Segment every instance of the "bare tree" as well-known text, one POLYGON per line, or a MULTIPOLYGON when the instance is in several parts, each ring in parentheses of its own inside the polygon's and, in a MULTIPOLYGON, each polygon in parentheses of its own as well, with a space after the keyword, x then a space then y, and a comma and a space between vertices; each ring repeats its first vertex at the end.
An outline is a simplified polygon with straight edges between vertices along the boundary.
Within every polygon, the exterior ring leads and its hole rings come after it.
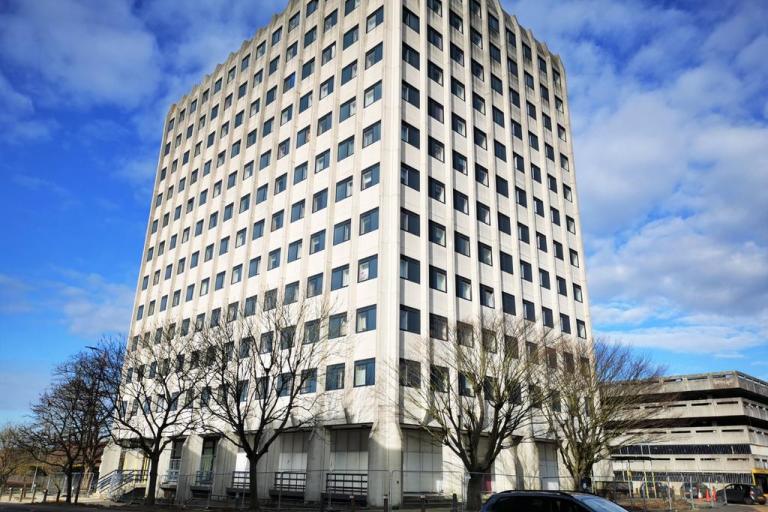
POLYGON ((25 465, 27 461, 25 455, 19 447, 17 443, 18 432, 16 427, 9 424, 0 428, 0 490, 3 489, 8 480, 17 470, 25 465))
MULTIPOLYGON (((120 373, 119 367, 109 358, 115 353, 118 346, 115 341, 104 338, 97 347, 90 347, 85 351, 81 351, 66 362, 57 367, 55 374, 60 382, 65 382, 77 401, 75 413, 75 427, 78 433, 80 452, 79 459, 83 472, 95 474, 103 449, 110 437, 110 429, 112 414, 112 398, 114 394, 114 383, 119 379, 120 373)), ((79 495, 80 486, 78 484, 76 492, 75 502, 79 495)))
MULTIPOLYGON (((189 322, 185 320, 179 329, 173 322, 156 328, 153 336, 146 336, 128 350, 123 350, 121 345, 114 345, 102 355, 113 365, 113 375, 121 375, 121 381, 113 383, 112 412, 112 438, 120 446, 136 449, 144 455, 150 462, 145 501, 147 505, 154 505, 160 456, 168 445, 196 430, 200 423, 200 415, 191 407, 199 391, 195 367, 197 354, 194 333, 190 333, 189 322)), ((203 327, 197 324, 196 330, 203 327)))
POLYGON ((664 374, 664 368, 655 364, 648 358, 637 354, 629 346, 598 340, 593 345, 587 340, 560 342, 559 350, 563 362, 547 376, 553 399, 547 401, 544 412, 565 466, 577 486, 584 477, 591 476, 594 465, 609 456, 612 450, 648 439, 647 433, 657 422, 665 404, 674 398, 661 392, 660 376, 664 374), (638 407, 640 401, 654 400, 660 407, 638 407))
POLYGON ((35 461, 48 465, 60 471, 65 475, 67 488, 66 503, 72 502, 72 493, 75 473, 82 457, 80 404, 77 392, 77 386, 71 381, 53 383, 49 390, 45 391, 31 407, 31 422, 19 428, 16 439, 18 446, 35 461))
POLYGON ((267 298, 263 308, 246 310, 229 309, 226 320, 202 332, 202 343, 207 347, 206 368, 200 375, 206 384, 200 399, 207 405, 205 430, 222 436, 244 451, 249 464, 249 497, 251 510, 259 510, 257 468, 259 462, 280 434, 286 431, 314 425, 320 414, 316 390, 318 368, 322 361, 325 348, 323 343, 328 333, 327 324, 329 309, 325 303, 312 301, 274 300, 267 298))
MULTIPOLYGON (((467 510, 480 509, 483 477, 489 471, 502 450, 512 447, 520 441, 520 428, 534 421, 535 411, 540 405, 544 388, 539 383, 541 370, 535 357, 521 357, 520 343, 533 343, 538 350, 552 337, 550 331, 540 332, 530 322, 501 315, 467 323, 460 322, 454 327, 439 323, 430 326, 431 344, 440 344, 440 348, 434 347, 429 386, 417 386, 405 399, 411 403, 405 409, 436 442, 446 446, 459 457, 469 475, 467 486, 467 510)), ((410 378, 402 375, 408 368, 401 368, 401 380, 410 378)))

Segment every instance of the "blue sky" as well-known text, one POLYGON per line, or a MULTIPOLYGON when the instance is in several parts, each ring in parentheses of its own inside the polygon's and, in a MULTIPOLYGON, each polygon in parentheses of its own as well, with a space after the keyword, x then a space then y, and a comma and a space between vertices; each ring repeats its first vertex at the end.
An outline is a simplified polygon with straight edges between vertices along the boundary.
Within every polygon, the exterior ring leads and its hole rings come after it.
MULTIPOLYGON (((737 369, 768 379, 768 63, 768 3, 761 1, 662 2, 587 0, 504 1, 506 9, 565 60, 570 95, 579 197, 582 214, 595 333, 630 343, 649 353, 675 373, 737 369)), ((160 0, 149 2, 104 0, 96 10, 88 0, 8 0, 0 4, 0 160, 5 196, 0 208, 5 227, 0 254, 0 422, 22 417, 28 404, 47 383, 51 366, 106 333, 127 331, 142 246, 164 113, 171 104, 285 5, 282 0, 220 2, 160 0)))

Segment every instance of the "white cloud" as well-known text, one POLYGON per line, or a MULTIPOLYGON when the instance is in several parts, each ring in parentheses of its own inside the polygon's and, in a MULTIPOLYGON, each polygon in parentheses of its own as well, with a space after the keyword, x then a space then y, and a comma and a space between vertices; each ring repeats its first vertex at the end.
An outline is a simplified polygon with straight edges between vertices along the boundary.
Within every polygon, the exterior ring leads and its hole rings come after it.
POLYGON ((73 104, 116 104, 129 107, 136 106, 155 91, 159 77, 159 53, 154 36, 133 13, 131 3, 119 0, 100 2, 96 9, 93 3, 80 0, 42 0, 31 2, 13 0, 5 8, 3 30, 0 34, 0 55, 19 69, 33 73, 43 79, 42 83, 30 82, 37 90, 39 98, 45 98, 48 105, 73 104))
POLYGON ((768 208, 764 197, 768 186, 768 108, 766 100, 768 69, 763 62, 768 46, 768 4, 756 2, 728 2, 689 12, 641 1, 618 3, 598 0, 508 2, 508 9, 564 59, 568 77, 580 205, 585 239, 593 317, 597 330, 645 347, 706 350, 733 358, 749 347, 768 345, 768 264, 768 208))
POLYGON ((123 333, 127 331, 130 321, 135 289, 123 284, 110 282, 100 275, 93 273, 82 273, 74 271, 64 271, 62 280, 51 284, 55 293, 53 301, 63 313, 63 321, 71 333, 91 338, 95 338, 107 333, 123 333))

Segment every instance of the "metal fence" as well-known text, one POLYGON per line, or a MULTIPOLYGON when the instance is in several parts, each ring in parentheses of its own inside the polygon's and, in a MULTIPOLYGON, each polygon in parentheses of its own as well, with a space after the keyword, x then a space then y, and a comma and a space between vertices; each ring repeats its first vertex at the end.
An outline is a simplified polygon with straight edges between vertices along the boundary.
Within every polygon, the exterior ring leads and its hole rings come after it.
MULTIPOLYGON (((420 510, 427 507, 442 507, 447 510, 463 511, 468 483, 473 477, 479 480, 483 498, 504 490, 585 490, 614 501, 631 511, 677 511, 701 508, 717 508, 726 504, 724 483, 713 480, 675 482, 669 478, 661 479, 656 474, 634 475, 632 479, 616 479, 616 475, 592 476, 590 488, 584 489, 570 478, 493 473, 472 475, 462 471, 405 471, 339 470, 291 471, 258 472, 255 484, 259 499, 277 510, 288 510, 310 503, 327 508, 353 509, 362 506, 397 506, 402 510, 420 510)), ((250 473, 242 471, 220 473, 199 471, 188 474, 179 474, 178 469, 170 469, 167 474, 158 475, 157 502, 182 507, 246 508, 250 504, 250 473)), ((140 501, 146 489, 146 471, 125 471, 106 475, 93 487, 100 495, 116 501, 140 501)))
POLYGON ((11 479, 0 490, 0 501, 38 502, 51 501, 63 501, 70 495, 72 503, 81 498, 95 496, 98 491, 98 476, 91 473, 74 473, 72 477, 71 488, 68 484, 66 475, 62 473, 47 475, 40 473, 36 473, 32 475, 25 475, 11 479))

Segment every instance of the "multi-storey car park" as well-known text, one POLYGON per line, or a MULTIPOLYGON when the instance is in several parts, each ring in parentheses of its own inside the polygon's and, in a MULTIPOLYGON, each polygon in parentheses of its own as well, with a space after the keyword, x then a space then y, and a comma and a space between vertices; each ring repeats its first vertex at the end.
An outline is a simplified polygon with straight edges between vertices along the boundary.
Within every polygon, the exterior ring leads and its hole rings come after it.
MULTIPOLYGON (((399 392, 386 377, 405 358, 428 378, 430 342, 439 351, 440 339, 429 340, 430 326, 502 312, 585 340, 591 331, 565 76, 562 62, 493 0, 296 0, 169 109, 164 129, 130 333, 133 346, 155 325, 170 319, 195 323, 232 308, 254 309, 268 292, 298 281, 302 294, 309 287, 334 303, 334 313, 346 321, 342 337, 327 341, 343 347, 327 363, 349 376, 339 389, 325 390, 325 369, 319 369, 317 393, 338 393, 344 406, 318 431, 286 433, 270 452, 264 470, 324 474, 300 491, 313 500, 335 474, 367 474, 368 502, 380 504, 383 494, 451 492, 452 476, 460 467, 449 450, 434 445, 392 405, 391 395, 399 392), (417 277, 401 274, 401 267, 418 267, 417 277)), ((227 475, 245 470, 246 459, 226 442, 200 433, 170 447, 160 463, 186 475, 204 469, 227 475)), ((555 446, 529 433, 515 452, 501 453, 492 477, 502 482, 516 475, 551 477, 559 474, 555 446)), ((100 474, 143 466, 136 454, 112 444, 105 452, 100 474)), ((213 492, 223 496, 233 479, 215 481, 213 492)))
MULTIPOLYGON (((652 426, 645 430, 645 442, 623 447, 612 455, 613 470, 617 479, 633 481, 636 488, 648 478, 671 483, 677 491, 682 484, 716 484, 741 483, 758 485, 768 491, 768 383, 737 371, 662 377, 658 393, 670 393, 674 398, 652 422, 652 426)), ((641 407, 656 407, 656 396, 642 396, 641 407)))

